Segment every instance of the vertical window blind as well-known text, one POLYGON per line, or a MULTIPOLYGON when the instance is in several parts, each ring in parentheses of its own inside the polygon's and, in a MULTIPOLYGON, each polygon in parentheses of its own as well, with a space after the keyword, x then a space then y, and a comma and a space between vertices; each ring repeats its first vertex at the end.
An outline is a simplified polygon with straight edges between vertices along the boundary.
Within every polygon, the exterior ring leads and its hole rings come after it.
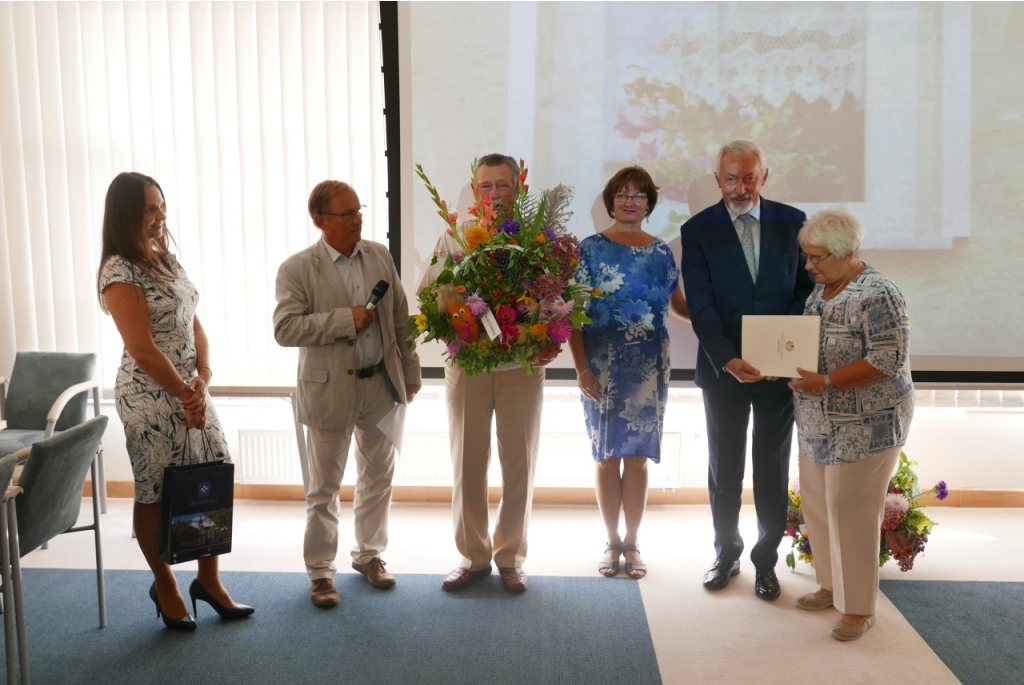
POLYGON ((320 238, 306 211, 308 193, 317 182, 330 178, 352 183, 366 209, 362 236, 387 242, 387 189, 378 4, 369 2, 0 2, 0 375, 11 368, 16 350, 97 351, 103 385, 112 388, 123 344, 111 319, 99 310, 96 288, 104 199, 110 180, 121 171, 137 171, 154 177, 163 187, 168 207, 168 227, 176 240, 178 257, 200 291, 199 315, 209 338, 216 385, 288 385, 294 382, 295 352, 279 348, 273 338, 274 280, 281 261, 320 238))

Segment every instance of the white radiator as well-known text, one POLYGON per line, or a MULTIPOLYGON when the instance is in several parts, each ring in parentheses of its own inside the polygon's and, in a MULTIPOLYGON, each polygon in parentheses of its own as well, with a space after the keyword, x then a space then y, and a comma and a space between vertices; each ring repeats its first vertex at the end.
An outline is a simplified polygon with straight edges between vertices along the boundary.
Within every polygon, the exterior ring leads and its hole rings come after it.
POLYGON ((302 479, 295 431, 265 430, 239 430, 239 453, 236 466, 239 482, 249 484, 302 484, 302 479))

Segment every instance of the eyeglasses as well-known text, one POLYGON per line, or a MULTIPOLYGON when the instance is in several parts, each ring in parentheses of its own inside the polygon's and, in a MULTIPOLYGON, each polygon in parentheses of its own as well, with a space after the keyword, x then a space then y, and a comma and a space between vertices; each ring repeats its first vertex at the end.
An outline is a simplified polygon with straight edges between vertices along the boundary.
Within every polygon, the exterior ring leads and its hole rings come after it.
POLYGON ((366 205, 359 205, 358 209, 349 210, 343 213, 320 212, 321 215, 335 216, 340 218, 345 221, 353 220, 357 216, 362 216, 362 210, 366 209, 366 205))
POLYGON ((637 193, 630 195, 624 193, 620 193, 615 195, 615 199, 620 202, 625 202, 628 200, 632 200, 637 203, 645 201, 647 198, 647 194, 643 193, 637 193))
POLYGON ((829 258, 833 254, 829 252, 819 256, 811 255, 801 252, 801 257, 803 262, 805 263, 808 261, 816 265, 829 258))

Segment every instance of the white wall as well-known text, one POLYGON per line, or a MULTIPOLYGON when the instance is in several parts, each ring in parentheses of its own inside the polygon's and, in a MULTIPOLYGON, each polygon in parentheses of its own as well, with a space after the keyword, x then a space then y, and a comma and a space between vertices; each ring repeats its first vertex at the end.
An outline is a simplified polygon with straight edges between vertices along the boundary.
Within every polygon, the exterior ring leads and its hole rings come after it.
MULTIPOLYGON (((959 401, 949 393, 918 389, 918 406, 905 452, 920 465, 916 469, 925 488, 942 478, 952 488, 987 489, 1024 489, 1024 409, 930 406, 936 403, 971 403, 971 395, 961 392, 959 401)), ((538 470, 538 486, 549 485, 591 487, 593 468, 575 384, 549 382, 543 413, 541 455, 538 470)), ((406 445, 398 469, 396 485, 451 485, 451 474, 447 451, 447 424, 443 387, 439 381, 429 381, 409 409, 406 422, 406 445)), ((707 451, 703 409, 698 389, 673 387, 666 415, 663 462, 652 470, 652 488, 678 474, 678 488, 706 488, 707 451)), ((237 463, 239 456, 238 430, 293 431, 290 405, 283 399, 220 398, 214 399, 230 444, 231 452, 237 463)), ((102 408, 112 419, 105 438, 106 472, 108 480, 133 480, 122 430, 112 402, 107 401, 102 408)), ((492 464, 492 482, 499 482, 496 454, 492 464)), ((346 482, 351 482, 354 467, 347 468, 346 482)), ((796 478, 796 458, 792 459, 792 477, 796 478)), ((751 486, 749 466, 745 486, 751 486)))

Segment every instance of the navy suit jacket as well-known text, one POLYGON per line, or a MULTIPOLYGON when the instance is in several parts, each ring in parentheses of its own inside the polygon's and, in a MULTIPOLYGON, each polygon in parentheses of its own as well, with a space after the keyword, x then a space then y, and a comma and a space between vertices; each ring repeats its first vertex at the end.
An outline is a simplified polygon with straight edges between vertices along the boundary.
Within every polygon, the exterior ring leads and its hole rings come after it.
MULTIPOLYGON (((681 228, 682 248, 681 268, 692 325, 699 342, 695 381, 698 386, 709 391, 740 391, 743 385, 722 367, 731 360, 742 355, 742 316, 746 314, 780 315, 785 314, 802 314, 805 301, 814 286, 814 281, 803 267, 796 237, 806 218, 804 211, 760 197, 760 247, 757 283, 753 281, 738 237, 723 200, 690 218, 681 228)), ((787 390, 788 379, 779 379, 763 389, 787 390)))

